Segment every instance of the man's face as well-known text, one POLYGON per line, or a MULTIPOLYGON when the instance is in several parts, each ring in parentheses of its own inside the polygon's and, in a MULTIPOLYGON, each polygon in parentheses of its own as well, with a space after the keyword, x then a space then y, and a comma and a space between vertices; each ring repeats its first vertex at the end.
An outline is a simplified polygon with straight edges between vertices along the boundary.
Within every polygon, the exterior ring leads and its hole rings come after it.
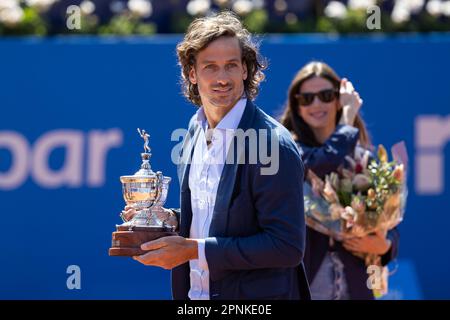
POLYGON ((246 65, 242 63, 241 49, 237 38, 233 37, 220 37, 212 42, 205 48, 197 53, 195 66, 191 70, 189 76, 191 83, 197 84, 200 97, 202 101, 202 105, 207 108, 215 107, 220 108, 232 108, 242 95, 244 91, 244 81, 247 77, 247 70, 246 65))

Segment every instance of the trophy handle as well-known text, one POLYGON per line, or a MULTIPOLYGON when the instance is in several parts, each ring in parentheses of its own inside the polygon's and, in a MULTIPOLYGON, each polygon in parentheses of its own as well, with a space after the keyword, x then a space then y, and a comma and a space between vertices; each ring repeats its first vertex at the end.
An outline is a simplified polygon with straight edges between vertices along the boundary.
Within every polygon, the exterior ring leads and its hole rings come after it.
POLYGON ((162 197, 163 191, 163 183, 164 177, 161 171, 157 171, 156 174, 157 179, 156 183, 157 193, 156 198, 154 204, 155 207, 161 206, 163 205, 160 200, 164 197, 162 197))

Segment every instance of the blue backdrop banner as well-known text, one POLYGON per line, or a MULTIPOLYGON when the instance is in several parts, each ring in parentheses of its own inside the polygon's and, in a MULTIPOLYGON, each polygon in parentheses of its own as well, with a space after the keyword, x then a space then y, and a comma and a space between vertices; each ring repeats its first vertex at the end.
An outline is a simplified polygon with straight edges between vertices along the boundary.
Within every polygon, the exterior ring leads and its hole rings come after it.
MULTIPOLYGON (((0 299, 170 299, 170 271, 144 266, 129 258, 107 256, 112 232, 120 221, 119 214, 124 204, 119 176, 133 173, 139 168, 142 143, 135 128, 145 128, 151 135, 152 167, 173 178, 166 207, 179 207, 179 187, 170 152, 181 140, 171 135, 176 129, 185 128, 196 108, 183 99, 180 87, 180 72, 174 49, 181 36, 145 38, 13 38, 0 40, 0 211, 2 239, 0 243, 0 299)), ((362 112, 374 141, 389 147, 403 139, 406 143, 410 160, 408 204, 404 222, 400 226, 401 237, 399 259, 392 264, 391 298, 402 299, 427 298, 450 298, 450 259, 448 252, 450 217, 450 174, 444 165, 449 163, 450 111, 450 35, 441 35, 385 37, 271 36, 261 39, 262 54, 269 59, 269 66, 256 103, 269 114, 278 116, 283 109, 289 84, 300 67, 312 59, 326 61, 343 77, 350 79, 364 101, 362 112)))

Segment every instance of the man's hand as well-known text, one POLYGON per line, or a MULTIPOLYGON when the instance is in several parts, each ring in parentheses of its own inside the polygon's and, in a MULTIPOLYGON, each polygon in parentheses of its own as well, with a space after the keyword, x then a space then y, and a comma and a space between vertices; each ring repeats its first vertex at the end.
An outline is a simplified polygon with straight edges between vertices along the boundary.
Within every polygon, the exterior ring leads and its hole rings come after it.
POLYGON ((148 266, 157 266, 166 269, 171 269, 184 263, 194 259, 198 259, 198 244, 196 240, 186 238, 179 236, 170 236, 164 237, 140 245, 142 250, 149 250, 148 253, 138 256, 132 258, 148 266))
POLYGON ((344 248, 349 251, 360 253, 366 253, 379 255, 383 255, 388 252, 391 246, 391 241, 385 237, 385 234, 380 231, 373 235, 369 235, 359 238, 354 238, 346 240, 343 243, 344 248))
POLYGON ((340 103, 342 107, 342 115, 340 120, 340 124, 344 124, 348 125, 353 126, 356 117, 363 102, 363 101, 360 97, 358 92, 354 88, 351 82, 344 77, 341 82, 340 89, 340 103))

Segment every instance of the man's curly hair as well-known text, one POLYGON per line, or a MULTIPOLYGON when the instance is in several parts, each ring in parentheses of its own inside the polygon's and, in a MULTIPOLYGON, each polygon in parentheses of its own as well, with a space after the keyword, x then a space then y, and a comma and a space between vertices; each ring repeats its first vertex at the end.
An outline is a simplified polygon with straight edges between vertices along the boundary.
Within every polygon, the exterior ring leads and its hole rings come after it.
POLYGON ((202 105, 197 85, 193 84, 189 81, 189 72, 195 65, 197 54, 215 40, 222 36, 236 37, 240 45, 242 57, 242 62, 246 64, 248 76, 244 83, 244 88, 247 98, 251 100, 255 99, 259 91, 259 84, 265 77, 263 71, 267 66, 265 59, 260 56, 259 51, 258 44, 253 41, 250 32, 246 30, 237 16, 233 13, 229 11, 223 11, 214 15, 195 19, 189 26, 184 38, 177 46, 177 53, 181 72, 183 93, 188 100, 198 106, 202 105))

